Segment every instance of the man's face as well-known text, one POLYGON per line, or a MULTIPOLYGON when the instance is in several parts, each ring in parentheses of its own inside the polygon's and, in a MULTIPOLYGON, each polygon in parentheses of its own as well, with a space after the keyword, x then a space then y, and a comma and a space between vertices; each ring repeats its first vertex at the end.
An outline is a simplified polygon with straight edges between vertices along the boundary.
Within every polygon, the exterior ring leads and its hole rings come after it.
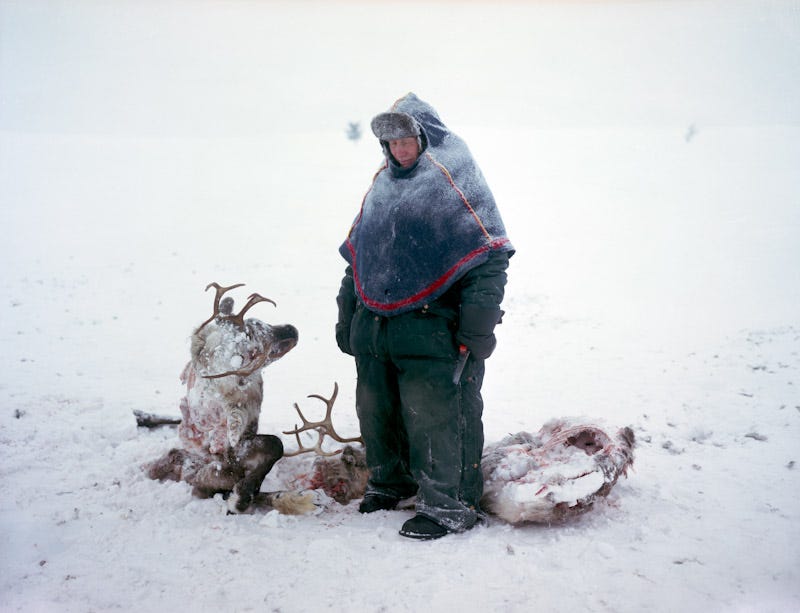
POLYGON ((408 137, 389 141, 390 152, 397 162, 404 168, 410 167, 416 160, 419 154, 418 142, 416 137, 408 137))

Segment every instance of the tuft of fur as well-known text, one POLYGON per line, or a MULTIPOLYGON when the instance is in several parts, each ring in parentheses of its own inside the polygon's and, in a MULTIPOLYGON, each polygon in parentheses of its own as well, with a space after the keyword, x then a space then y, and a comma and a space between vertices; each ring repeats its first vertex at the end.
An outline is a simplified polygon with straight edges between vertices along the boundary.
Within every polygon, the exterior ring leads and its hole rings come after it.
POLYGON ((362 498, 366 490, 367 481, 369 476, 364 448, 346 445, 340 455, 327 457, 323 456, 317 457, 312 465, 312 469, 305 481, 305 486, 309 489, 320 489, 340 504, 346 504, 352 500, 362 498))
POLYGON ((320 492, 312 490, 284 490, 273 492, 261 492, 255 496, 250 507, 250 511, 268 512, 274 510, 284 515, 305 515, 319 513, 330 503, 330 499, 320 492))
POLYGON ((375 136, 381 141, 386 142, 411 137, 418 137, 421 133, 419 124, 410 114, 402 112, 387 112, 376 115, 371 122, 371 128, 375 136))
POLYGON ((268 495, 268 501, 271 506, 281 514, 290 515, 303 515, 313 513, 320 510, 316 503, 317 499, 313 491, 308 491, 292 492, 288 491, 286 492, 277 492, 268 495))

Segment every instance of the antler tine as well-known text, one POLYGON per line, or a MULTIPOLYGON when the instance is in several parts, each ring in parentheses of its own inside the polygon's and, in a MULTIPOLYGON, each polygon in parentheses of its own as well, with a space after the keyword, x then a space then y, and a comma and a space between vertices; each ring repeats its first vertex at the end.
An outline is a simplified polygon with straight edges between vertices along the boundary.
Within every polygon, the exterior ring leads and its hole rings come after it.
POLYGON ((284 434, 294 434, 299 449, 293 452, 284 453, 284 457, 293 457, 305 453, 314 452, 318 455, 328 457, 337 455, 341 453, 341 449, 335 450, 331 452, 327 452, 322 449, 322 445, 326 432, 320 427, 315 427, 315 423, 307 422, 295 402, 294 406, 304 423, 304 426, 299 428, 295 425, 295 430, 291 431, 285 431, 284 434), (300 440, 300 433, 314 428, 318 435, 316 443, 313 447, 305 447, 300 440))
POLYGON ((205 291, 214 286, 216 292, 213 305, 213 313, 211 317, 205 321, 198 327, 197 331, 199 331, 216 318, 219 314, 219 307, 222 296, 227 292, 231 290, 246 285, 241 283, 226 287, 220 286, 217 282, 212 282, 206 286, 205 291))
POLYGON ((323 401, 326 405, 326 414, 324 419, 316 422, 312 422, 305 418, 298 405, 295 402, 294 406, 303 423, 302 427, 298 427, 295 423, 295 429, 291 431, 284 431, 283 434, 294 434, 298 444, 299 449, 297 451, 284 454, 285 457, 290 457, 304 453, 314 451, 319 455, 326 456, 336 455, 342 451, 338 450, 331 452, 326 452, 322 450, 322 443, 326 435, 334 440, 342 443, 359 442, 363 443, 362 437, 344 438, 337 434, 333 426, 331 415, 333 406, 338 394, 338 383, 335 381, 333 393, 330 399, 314 394, 307 396, 310 398, 316 398, 323 401), (318 437, 317 444, 312 447, 304 447, 300 440, 299 433, 311 430, 317 431, 318 437))
POLYGON ((268 354, 262 354, 245 368, 233 371, 229 371, 213 375, 203 375, 203 378, 212 379, 220 378, 231 375, 236 375, 246 377, 260 369, 264 364, 268 358, 268 354))
POLYGON ((244 326, 244 316, 246 312, 256 304, 260 302, 268 302, 277 307, 277 305, 273 300, 264 297, 256 293, 254 293, 249 296, 248 301, 238 314, 230 317, 230 321, 241 328, 244 326))
POLYGON ((321 426, 329 427, 330 429, 327 433, 331 438, 339 442, 345 443, 354 442, 363 442, 360 436, 352 438, 344 438, 337 434, 333 428, 331 415, 333 406, 338 395, 339 388, 337 382, 334 383, 334 389, 331 398, 327 399, 320 395, 313 394, 308 396, 310 398, 316 398, 322 401, 326 404, 326 414, 322 422, 316 422, 321 426))

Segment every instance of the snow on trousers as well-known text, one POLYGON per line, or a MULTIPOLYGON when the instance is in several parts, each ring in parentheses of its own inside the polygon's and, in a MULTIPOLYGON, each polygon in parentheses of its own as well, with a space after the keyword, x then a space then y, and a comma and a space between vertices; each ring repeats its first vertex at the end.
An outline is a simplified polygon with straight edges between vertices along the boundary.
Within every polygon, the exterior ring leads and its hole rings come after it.
POLYGON ((454 339, 455 320, 427 308, 391 317, 378 316, 359 303, 356 307, 350 330, 350 348, 355 356, 358 375, 356 406, 371 475, 367 491, 402 498, 417 494, 416 511, 455 531, 467 529, 476 523, 483 486, 480 463, 483 446, 482 399, 480 392, 484 373, 484 360, 470 358, 459 385, 452 381, 458 354, 454 339))

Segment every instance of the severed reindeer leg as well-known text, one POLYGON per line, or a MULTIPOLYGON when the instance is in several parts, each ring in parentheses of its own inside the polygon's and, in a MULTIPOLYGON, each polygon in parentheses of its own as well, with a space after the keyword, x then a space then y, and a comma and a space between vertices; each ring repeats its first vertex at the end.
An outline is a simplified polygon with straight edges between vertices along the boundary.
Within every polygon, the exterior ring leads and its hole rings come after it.
POLYGON ((210 498, 219 493, 226 495, 230 493, 237 482, 244 477, 244 469, 236 462, 232 449, 227 449, 224 454, 211 455, 207 456, 204 463, 192 472, 185 471, 183 479, 192 486, 192 494, 199 498, 210 498))
POLYGON ((203 467, 208 464, 208 459, 204 457, 180 448, 173 448, 160 458, 144 466, 148 478, 161 481, 170 480, 179 481, 184 480, 188 480, 199 470, 203 467))
MULTIPOLYGON (((228 448, 224 455, 213 456, 193 470, 184 470, 179 476, 193 487, 192 494, 199 498, 209 498, 220 493, 228 496, 229 513, 243 513, 249 511, 264 479, 276 462, 282 457, 283 445, 278 437, 271 435, 255 435, 241 441, 236 448, 228 448)), ((170 452, 178 463, 182 460, 174 454, 183 450, 174 450, 170 452)))
POLYGON ((259 492, 262 482, 274 465, 283 455, 283 444, 277 436, 271 435, 256 435, 244 441, 235 450, 235 462, 243 470, 243 476, 230 488, 232 492, 228 500, 229 513, 242 513, 247 511, 251 506, 259 492))
POLYGON ((182 477, 183 469, 183 464, 187 457, 187 452, 181 449, 174 448, 158 459, 146 465, 145 470, 148 478, 161 481, 169 480, 180 481, 182 477))

